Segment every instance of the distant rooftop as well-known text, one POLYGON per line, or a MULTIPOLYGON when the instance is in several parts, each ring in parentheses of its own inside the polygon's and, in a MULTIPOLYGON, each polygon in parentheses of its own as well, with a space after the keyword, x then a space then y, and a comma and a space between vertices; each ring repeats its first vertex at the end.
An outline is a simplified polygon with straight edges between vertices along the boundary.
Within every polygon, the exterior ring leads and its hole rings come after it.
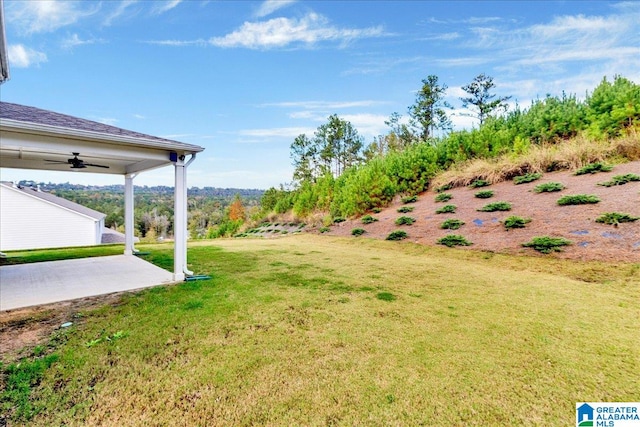
POLYGON ((11 188, 22 193, 45 201, 97 220, 101 220, 107 216, 103 213, 99 212, 68 200, 40 190, 36 188, 16 185, 10 182, 1 182, 0 185, 11 188))

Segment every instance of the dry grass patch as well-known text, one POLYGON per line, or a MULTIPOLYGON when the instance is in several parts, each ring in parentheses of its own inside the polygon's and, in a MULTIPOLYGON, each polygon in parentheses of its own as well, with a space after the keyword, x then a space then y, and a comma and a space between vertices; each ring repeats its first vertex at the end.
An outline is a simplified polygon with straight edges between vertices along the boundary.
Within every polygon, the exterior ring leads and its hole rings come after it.
POLYGON ((452 168, 435 177, 430 184, 432 188, 447 187, 451 188, 466 186, 476 180, 481 179, 493 184, 511 179, 515 177, 531 173, 541 173, 559 170, 576 170, 588 164, 605 160, 614 162, 640 160, 640 135, 635 131, 624 137, 608 141, 598 141, 580 137, 558 144, 548 144, 531 147, 527 153, 515 157, 510 154, 493 159, 476 159, 456 165, 452 168))

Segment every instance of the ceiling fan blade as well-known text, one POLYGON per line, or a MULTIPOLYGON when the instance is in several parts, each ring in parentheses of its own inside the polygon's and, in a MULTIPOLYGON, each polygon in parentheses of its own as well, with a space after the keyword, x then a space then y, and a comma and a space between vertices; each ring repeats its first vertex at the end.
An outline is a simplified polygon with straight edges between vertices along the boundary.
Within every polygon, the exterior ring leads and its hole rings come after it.
POLYGON ((64 161, 50 160, 45 159, 44 161, 47 162, 54 164, 69 164, 68 161, 64 161))
POLYGON ((105 168, 109 168, 110 167, 106 165, 94 164, 83 162, 83 165, 93 167, 105 168))

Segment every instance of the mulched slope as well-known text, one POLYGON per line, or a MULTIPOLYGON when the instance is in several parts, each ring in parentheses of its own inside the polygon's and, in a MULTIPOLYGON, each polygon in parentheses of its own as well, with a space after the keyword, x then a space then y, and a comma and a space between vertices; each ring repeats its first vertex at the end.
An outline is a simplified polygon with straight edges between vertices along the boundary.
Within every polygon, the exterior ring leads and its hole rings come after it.
POLYGON ((351 236, 351 229, 362 228, 366 230, 364 237, 384 239, 390 232, 400 229, 408 233, 408 241, 428 245, 435 245, 438 239, 449 234, 460 234, 473 243, 468 249, 483 250, 510 253, 537 254, 534 250, 521 246, 536 236, 564 237, 573 243, 556 256, 573 259, 640 262, 640 221, 623 223, 616 227, 594 222, 604 212, 618 212, 640 217, 640 182, 631 182, 624 185, 605 187, 597 184, 610 180, 613 176, 634 173, 640 175, 640 160, 615 166, 611 172, 575 176, 570 172, 556 172, 544 174, 542 178, 531 183, 516 185, 511 181, 504 182, 481 188, 458 188, 446 191, 454 196, 449 202, 435 202, 436 192, 430 191, 420 194, 417 202, 406 205, 415 207, 413 212, 404 214, 396 211, 403 205, 398 197, 391 206, 376 214, 371 214, 380 221, 365 225, 360 219, 350 220, 331 227, 330 235, 351 236), (560 206, 556 202, 563 195, 590 194, 598 196, 601 200, 598 204, 584 205, 560 206), (501 221, 512 215, 530 218, 531 222, 522 229, 506 230, 501 221), (560 182, 566 187, 563 191, 548 193, 534 193, 534 187, 544 182, 560 182), (505 212, 482 212, 476 211, 491 202, 507 201, 513 208, 505 212), (455 218, 466 222, 459 230, 444 230, 440 228, 441 223, 448 218, 455 218), (413 225, 395 226, 395 219, 404 215, 417 219, 413 225), (435 210, 447 204, 457 205, 456 213, 436 214, 435 210), (494 190, 494 197, 482 199, 473 196, 480 190, 494 190))

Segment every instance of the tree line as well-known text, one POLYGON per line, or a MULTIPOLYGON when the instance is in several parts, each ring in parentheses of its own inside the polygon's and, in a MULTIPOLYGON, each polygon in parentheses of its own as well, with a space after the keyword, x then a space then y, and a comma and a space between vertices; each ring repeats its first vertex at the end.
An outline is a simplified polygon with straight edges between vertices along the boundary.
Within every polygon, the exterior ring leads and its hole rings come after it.
POLYGON ((460 98, 461 103, 480 124, 469 130, 453 131, 448 111, 452 108, 445 100, 446 87, 434 74, 423 79, 414 103, 407 108, 408 120, 394 111, 387 121, 388 132, 377 137, 368 145, 349 122, 334 114, 311 136, 299 135, 291 145, 291 157, 294 168, 293 189, 273 188, 266 191, 261 202, 263 211, 280 213, 291 212, 303 218, 315 212, 330 212, 335 216, 349 216, 363 213, 372 208, 384 206, 398 193, 417 193, 425 190, 434 175, 456 163, 477 158, 492 158, 508 153, 524 154, 535 145, 559 144, 580 134, 592 139, 607 139, 640 128, 640 86, 624 77, 616 75, 611 82, 605 76, 598 86, 581 100, 575 95, 544 96, 525 108, 518 105, 509 110, 506 103, 513 97, 495 94, 494 78, 483 73, 461 88, 468 95, 460 98))
MULTIPOLYGON (((234 234, 246 220, 259 213, 260 200, 263 196, 264 190, 206 187, 202 188, 192 187, 188 189, 187 201, 188 205, 188 215, 187 222, 191 238, 200 238, 215 237, 234 234)), ((22 186, 40 187, 42 190, 106 214, 105 227, 124 232, 124 185, 89 186, 65 183, 39 183, 24 180, 17 183, 22 186)), ((166 186, 134 186, 134 215, 135 235, 143 239, 152 240, 173 236, 174 204, 174 188, 166 186)))

